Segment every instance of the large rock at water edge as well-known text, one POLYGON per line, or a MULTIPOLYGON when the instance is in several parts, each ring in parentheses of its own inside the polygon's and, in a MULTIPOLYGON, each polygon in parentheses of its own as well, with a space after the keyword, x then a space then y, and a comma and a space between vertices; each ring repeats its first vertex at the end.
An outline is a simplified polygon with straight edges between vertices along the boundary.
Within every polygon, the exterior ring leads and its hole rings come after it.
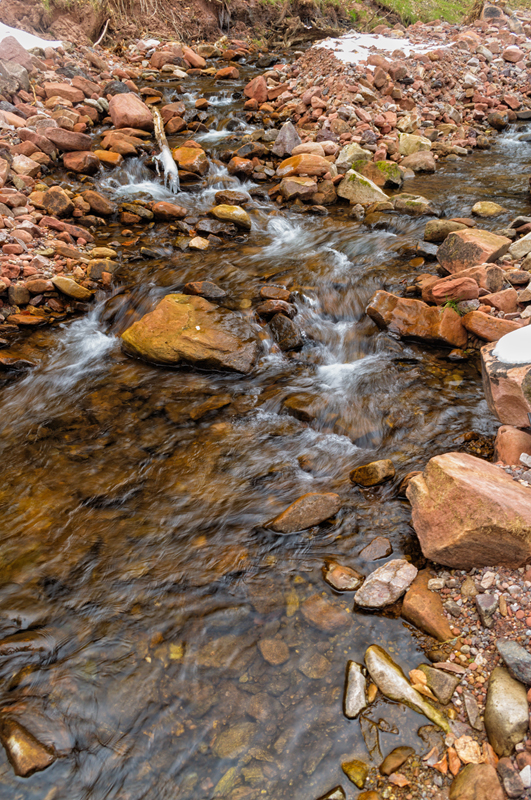
POLYGON ((442 344, 460 348, 465 346, 467 342, 467 333, 462 324, 458 313, 451 308, 431 307, 419 300, 398 297, 380 289, 372 298, 366 310, 368 315, 374 320, 379 327, 385 328, 404 337, 419 339, 434 344, 442 344))
POLYGON ((125 128, 129 127, 144 130, 152 130, 154 126, 152 114, 146 104, 133 92, 114 95, 109 102, 109 111, 113 124, 117 128, 125 128))
POLYGON ((258 355, 258 342, 248 323, 237 314, 215 306, 202 297, 179 294, 169 294, 161 300, 155 309, 131 325, 122 335, 123 348, 127 353, 153 363, 173 365, 185 361, 202 367, 248 373, 252 369, 258 355))
POLYGON ((513 678, 505 667, 496 667, 490 675, 484 719, 488 739, 494 750, 499 757, 510 756, 516 745, 524 739, 528 729, 529 716, 526 689, 524 685, 513 678))
POLYGON ((415 566, 403 559, 395 559, 381 566, 368 576, 360 589, 356 592, 355 601, 359 606, 367 608, 379 608, 394 602, 402 595, 415 578, 418 571, 415 566))
POLYGON ((337 192, 339 196, 350 201, 353 204, 369 205, 375 202, 388 202, 389 198, 374 182, 354 170, 349 169, 338 187, 337 192))
POLYGON ((496 347, 502 340, 481 347, 481 357, 484 393, 490 410, 504 424, 523 428, 529 426, 528 414, 531 413, 531 351, 529 355, 530 363, 524 364, 514 364, 501 362, 495 355, 496 347))
POLYGON ((449 732, 449 724, 445 716, 412 687, 402 670, 379 645, 370 645, 365 654, 365 663, 372 679, 384 696, 390 699, 404 704, 425 716, 445 731, 449 732))
POLYGON ((477 265, 495 261, 507 252, 511 243, 510 239, 485 230, 473 229, 467 229, 450 233, 439 248, 437 258, 442 267, 452 274, 477 265))
POLYGON ((307 493, 296 500, 283 512, 267 524, 268 528, 280 533, 287 534, 306 529, 317 525, 336 514, 342 506, 342 501, 336 493, 307 493))
POLYGON ((499 468, 487 462, 464 453, 448 453, 431 458, 423 473, 411 478, 406 493, 412 505, 412 522, 425 557, 437 563, 459 569, 468 569, 481 566, 506 566, 515 569, 531 560, 531 493, 499 468))

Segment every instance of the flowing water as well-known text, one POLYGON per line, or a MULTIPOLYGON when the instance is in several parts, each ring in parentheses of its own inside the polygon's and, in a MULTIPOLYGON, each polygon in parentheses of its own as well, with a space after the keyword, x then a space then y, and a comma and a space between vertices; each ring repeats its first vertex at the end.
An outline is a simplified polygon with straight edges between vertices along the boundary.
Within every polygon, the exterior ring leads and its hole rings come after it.
MULTIPOLYGON (((2 519, 0 607, 0 638, 18 634, 17 644, 0 648, 1 708, 55 748, 60 758, 51 767, 26 779, 18 778, 0 751, 0 798, 17 800, 207 800, 214 797, 313 800, 341 781, 352 799, 358 793, 341 775, 343 757, 369 758, 359 724, 342 716, 342 696, 347 658, 360 660, 371 642, 383 645, 407 671, 424 658, 414 633, 399 617, 354 613, 348 629, 329 635, 309 625, 299 609, 316 592, 350 613, 353 596, 334 593, 322 580, 321 567, 332 558, 367 573, 383 562, 365 562, 359 551, 379 534, 390 539, 394 557, 405 554, 421 565, 406 500, 397 493, 401 478, 439 452, 463 448, 467 431, 490 437, 497 429, 483 396, 477 359, 452 363, 446 351, 406 342, 378 330, 363 312, 375 289, 399 290, 432 265, 411 266, 411 254, 426 220, 386 215, 367 227, 348 217, 348 206, 332 207, 324 217, 277 208, 261 187, 232 178, 217 160, 201 183, 185 186, 174 196, 140 157, 93 180, 95 188, 116 199, 172 199, 188 207, 192 217, 209 209, 219 188, 249 190, 253 230, 203 254, 183 251, 179 232, 161 224, 124 231, 114 222, 98 232, 98 243, 117 247, 121 262, 112 299, 102 294, 89 316, 20 337, 5 354, 30 358, 39 365, 20 380, 2 385, 0 426, 2 519), (281 282, 294 292, 305 343, 299 354, 281 355, 263 327, 260 363, 249 377, 150 366, 124 356, 117 334, 168 291, 201 277, 213 280, 228 292, 225 305, 253 318, 252 305, 265 281, 281 282), (346 502, 334 522, 291 536, 277 536, 263 525, 305 491, 336 490, 346 502), (369 492, 352 486, 348 472, 374 458, 393 458, 397 480, 369 492), (258 645, 265 639, 281 639, 289 648, 289 659, 275 666, 265 662, 258 645), (296 396, 298 412, 288 411, 285 401, 296 396)), ((493 151, 442 165, 435 175, 411 180, 407 188, 437 200, 446 214, 465 216, 477 199, 497 199, 509 210, 490 227, 500 227, 515 214, 528 212, 525 171, 529 145, 519 138, 524 128, 499 138, 493 151)), ((213 100, 211 133, 196 136, 214 158, 251 131, 241 112, 241 84, 194 83, 185 100, 191 106, 202 91, 213 100)), ((361 722, 368 743, 378 738, 383 755, 399 744, 423 745, 416 732, 425 718, 379 698, 361 722)), ((166 99, 182 96, 167 82, 166 99)))

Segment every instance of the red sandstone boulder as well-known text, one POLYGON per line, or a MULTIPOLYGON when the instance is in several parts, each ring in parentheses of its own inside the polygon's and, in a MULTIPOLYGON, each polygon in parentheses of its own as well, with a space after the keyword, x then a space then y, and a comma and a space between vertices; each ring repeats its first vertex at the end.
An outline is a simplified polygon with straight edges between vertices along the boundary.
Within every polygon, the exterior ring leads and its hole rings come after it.
POLYGON ((508 465, 519 465, 520 454, 524 453, 531 456, 531 434, 510 425, 502 425, 498 430, 495 442, 495 460, 500 461, 508 465))
POLYGON ((522 428, 527 427, 529 423, 528 415, 531 411, 531 364, 526 364, 513 366, 499 361, 493 354, 496 344, 489 344, 481 348, 481 357, 484 393, 490 410, 502 423, 522 428))
POLYGON ((151 207, 156 220, 169 221, 176 219, 181 219, 187 216, 188 212, 186 208, 180 206, 166 201, 161 201, 156 203, 151 207))
POLYGON ((404 337, 413 338, 436 344, 443 344, 455 347, 464 347, 467 342, 467 334, 456 311, 450 308, 430 307, 421 301, 413 299, 401 298, 387 292, 380 290, 373 296, 366 311, 379 327, 385 328, 404 337))
POLYGON ((458 301, 474 299, 478 299, 479 287, 475 280, 470 277, 451 276, 438 281, 429 288, 434 302, 438 305, 443 305, 450 301, 458 301))
POLYGON ((496 309, 505 313, 512 313, 517 311, 518 297, 516 290, 512 287, 499 292, 491 293, 480 298, 480 303, 493 307, 496 309))
POLYGON ((505 566, 515 569, 531 560, 531 492, 515 481, 500 468, 466 453, 447 453, 430 459, 423 473, 410 479, 406 493, 412 505, 412 522, 425 557, 436 562, 453 568, 466 570, 481 566, 505 566))
POLYGON ((66 151, 87 151, 91 148, 92 141, 91 137, 85 134, 79 132, 65 130, 67 129, 59 128, 45 128, 46 138, 49 140, 61 150, 66 151))
POLYGON ((147 105, 135 94, 132 92, 128 93, 114 95, 109 102, 109 114, 115 128, 127 128, 125 127, 137 128, 141 130, 153 130, 153 117, 147 105))
POLYGON ((245 86, 244 91, 245 96, 251 99, 255 99, 260 105, 266 102, 268 98, 268 92, 266 80, 263 76, 258 76, 252 80, 245 86))
POLYGON ((98 171, 100 164, 99 158, 90 151, 66 152, 63 157, 63 163, 66 169, 82 174, 93 175, 98 171))
POLYGON ((453 274, 473 266, 495 261, 507 252, 511 243, 510 239, 485 230, 473 229, 467 229, 453 232, 448 235, 438 250, 437 257, 439 262, 449 273, 453 274))
POLYGON ((321 156, 308 153, 304 153, 299 155, 290 157, 282 162, 277 169, 277 175, 282 178, 297 175, 318 176, 322 176, 329 172, 331 167, 331 163, 321 156))
POLYGON ((473 311, 464 315, 461 319, 462 325, 469 331, 479 338, 483 339, 490 342, 495 342, 507 333, 522 327, 522 323, 510 320, 502 319, 492 316, 482 311, 473 311))
POLYGON ((47 98, 54 97, 60 97, 70 101, 72 103, 81 103, 85 98, 83 91, 65 83, 48 82, 43 84, 43 88, 47 98))

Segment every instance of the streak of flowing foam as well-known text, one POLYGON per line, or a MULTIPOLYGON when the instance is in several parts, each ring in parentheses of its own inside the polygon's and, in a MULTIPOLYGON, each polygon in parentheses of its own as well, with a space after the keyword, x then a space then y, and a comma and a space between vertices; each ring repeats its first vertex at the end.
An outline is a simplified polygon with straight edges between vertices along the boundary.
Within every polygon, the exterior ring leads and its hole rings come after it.
MULTIPOLYGON (((435 47, 440 49, 444 46, 437 42, 432 42, 416 44, 407 39, 397 39, 380 35, 350 33, 338 38, 329 38, 321 41, 314 46, 323 47, 334 51, 335 56, 340 60, 346 63, 357 63, 367 58, 373 50, 390 53, 396 50, 402 50, 407 57, 413 54, 422 54, 430 51, 435 47)), ((375 68, 369 65, 370 70, 375 68)))
POLYGON ((160 181, 152 177, 152 174, 139 157, 128 161, 125 165, 118 168, 101 180, 100 184, 101 188, 110 192, 114 197, 135 199, 135 196, 148 195, 155 200, 159 201, 166 200, 175 201, 175 191, 178 191, 178 179, 173 181, 173 186, 177 185, 177 189, 173 190, 171 184, 167 186, 160 181))
POLYGON ((247 124, 239 120, 235 120, 238 124, 236 128, 230 129, 224 127, 218 130, 210 130, 206 133, 202 133, 196 136, 195 140, 203 144, 214 144, 237 133, 239 135, 248 135, 257 130, 257 127, 252 125, 247 124))
MULTIPOLYGON (((531 145, 531 141, 527 141, 527 137, 531 137, 531 125, 524 125, 520 126, 511 126, 506 130, 498 135, 496 142, 496 146, 509 147, 523 147, 531 145)), ((529 151, 526 147, 522 154, 527 158, 529 157, 529 151)))
POLYGON ((106 369, 105 358, 116 346, 116 338, 103 333, 99 328, 98 310, 96 307, 89 315, 65 327, 58 347, 50 352, 45 360, 22 380, 5 390, 1 416, 0 430, 4 435, 13 431, 15 427, 25 430, 29 421, 32 425, 38 423, 64 407, 65 398, 71 397, 78 383, 82 381, 86 384, 88 378, 97 376, 106 369))

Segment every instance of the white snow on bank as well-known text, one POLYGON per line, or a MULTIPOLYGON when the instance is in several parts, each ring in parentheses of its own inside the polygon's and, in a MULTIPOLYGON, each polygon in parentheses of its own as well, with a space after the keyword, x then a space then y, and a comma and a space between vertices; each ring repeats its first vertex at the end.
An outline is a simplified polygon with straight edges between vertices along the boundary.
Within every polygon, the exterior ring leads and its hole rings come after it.
POLYGON ((519 329, 512 331, 500 338, 496 346, 493 351, 493 355, 502 363, 515 364, 527 364, 531 363, 531 326, 526 326, 519 329))
POLYGON ((28 50, 38 47, 41 48, 50 47, 54 48, 62 45, 62 41, 51 41, 45 40, 26 32, 0 23, 0 40, 12 35, 19 43, 23 47, 28 50))
POLYGON ((338 38, 330 38, 317 42, 315 47, 324 47, 333 51, 338 59, 346 63, 357 63, 367 58, 374 49, 381 52, 390 53, 396 50, 402 50, 407 57, 413 53, 422 54, 441 47, 441 43, 432 43, 414 44, 405 38, 393 38, 380 35, 350 33, 338 38))

